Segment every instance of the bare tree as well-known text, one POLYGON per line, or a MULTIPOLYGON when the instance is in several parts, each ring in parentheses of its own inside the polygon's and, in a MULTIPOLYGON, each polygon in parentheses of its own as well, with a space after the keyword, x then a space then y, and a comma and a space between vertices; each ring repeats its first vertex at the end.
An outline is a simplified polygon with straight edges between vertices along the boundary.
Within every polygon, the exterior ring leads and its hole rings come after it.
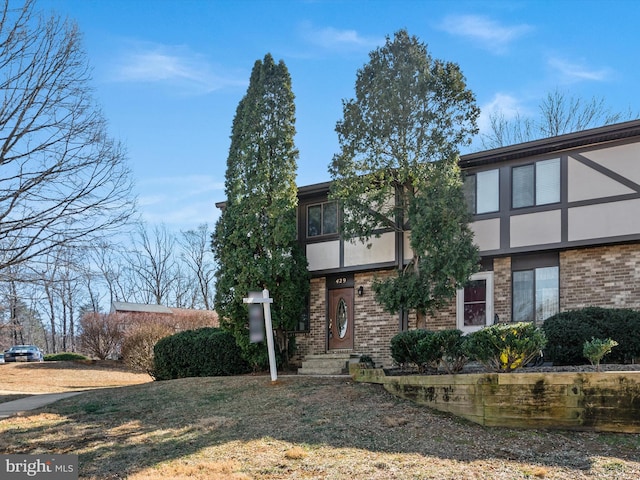
POLYGON ((130 174, 122 146, 107 136, 106 121, 91 96, 89 67, 81 45, 81 36, 75 23, 53 16, 47 19, 35 11, 35 1, 28 0, 19 8, 12 7, 12 0, 5 0, 4 7, 0 7, 0 166, 0 274, 10 266, 35 259, 62 245, 72 247, 127 222, 134 212, 130 174))
POLYGON ((538 106, 540 116, 536 118, 522 116, 518 113, 513 119, 507 119, 502 111, 493 112, 489 115, 490 127, 489 133, 482 136, 483 147, 489 149, 525 142, 541 138, 546 138, 637 118, 640 116, 631 112, 615 112, 606 105, 604 98, 593 97, 589 100, 570 95, 557 89, 548 93, 538 106))
POLYGON ((80 338, 83 351, 102 360, 117 353, 120 348, 124 333, 124 327, 123 320, 116 314, 104 314, 92 312, 84 314, 81 320, 81 334, 80 338))
POLYGON ((134 241, 136 249, 133 255, 133 263, 131 267, 140 286, 140 297, 137 299, 143 303, 153 303, 161 305, 170 305, 173 300, 170 296, 173 285, 177 280, 176 259, 174 254, 176 246, 176 237, 166 229, 166 225, 156 226, 150 231, 142 225, 139 229, 137 237, 134 241))
POLYGON ((115 301, 122 301, 127 302, 133 300, 135 293, 135 287, 134 282, 131 277, 133 273, 131 266, 133 263, 132 255, 124 248, 120 245, 101 240, 94 245, 89 251, 89 261, 96 270, 97 276, 100 276, 100 282, 104 284, 110 305, 115 301))
POLYGON ((211 234, 207 224, 200 224, 196 230, 190 230, 182 232, 181 243, 183 250, 181 258, 194 275, 197 283, 197 297, 196 306, 201 306, 208 310, 213 308, 213 289, 215 269, 214 259, 210 244, 211 242, 211 234))

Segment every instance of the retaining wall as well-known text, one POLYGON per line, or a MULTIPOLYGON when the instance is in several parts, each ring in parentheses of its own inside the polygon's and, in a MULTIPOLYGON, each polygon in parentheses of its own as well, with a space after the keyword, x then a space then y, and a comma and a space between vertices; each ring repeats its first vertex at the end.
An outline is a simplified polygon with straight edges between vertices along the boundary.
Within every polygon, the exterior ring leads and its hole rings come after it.
POLYGON ((359 364, 352 364, 349 369, 355 381, 382 384, 386 390, 395 395, 438 410, 451 413, 482 425, 523 428, 548 428, 635 433, 640 433, 640 371, 598 372, 518 373, 486 373, 476 374, 387 376, 383 369, 368 369, 359 364))

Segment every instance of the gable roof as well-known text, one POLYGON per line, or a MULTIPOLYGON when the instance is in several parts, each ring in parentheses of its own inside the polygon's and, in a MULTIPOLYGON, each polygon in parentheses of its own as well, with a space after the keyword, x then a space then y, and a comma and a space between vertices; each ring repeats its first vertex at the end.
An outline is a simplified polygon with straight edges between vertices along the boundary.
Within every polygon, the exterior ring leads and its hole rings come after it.
POLYGON ((136 303, 124 302, 113 302, 111 311, 116 313, 129 312, 151 313, 162 314, 171 314, 173 313, 171 309, 167 307, 160 305, 153 305, 136 303))

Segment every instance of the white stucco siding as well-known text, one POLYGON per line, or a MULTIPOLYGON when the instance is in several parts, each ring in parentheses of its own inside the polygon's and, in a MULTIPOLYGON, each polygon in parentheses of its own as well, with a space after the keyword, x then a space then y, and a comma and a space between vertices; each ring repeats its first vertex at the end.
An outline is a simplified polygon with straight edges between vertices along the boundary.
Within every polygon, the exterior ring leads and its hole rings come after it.
POLYGON ((561 210, 554 210, 552 211, 535 213, 511 216, 510 221, 510 244, 511 248, 557 243, 561 241, 561 210))
POLYGON ((407 261, 411 260, 413 257, 413 251, 410 242, 411 239, 410 232, 405 232, 403 237, 404 243, 403 248, 404 256, 404 260, 407 261))
POLYGON ((478 221, 470 223, 470 227, 474 234, 474 242, 478 247, 481 253, 483 252, 500 249, 500 219, 498 218, 478 221))
POLYGON ((344 243, 344 266, 356 266, 381 263, 391 262, 395 260, 395 232, 383 233, 379 238, 370 238, 371 248, 367 248, 366 244, 364 244, 357 240, 348 241, 344 243))
POLYGON ((572 202, 584 200, 602 198, 633 193, 635 192, 626 186, 586 165, 583 164, 574 159, 569 158, 568 165, 568 201, 572 202))
POLYGON ((592 160, 622 176, 629 179, 640 185, 640 142, 615 147, 597 150, 583 153, 583 156, 592 160))
POLYGON ((636 234, 640 234, 640 199, 630 200, 570 208, 568 212, 568 240, 572 241, 604 238, 636 234))
POLYGON ((335 241, 331 241, 309 244, 306 247, 306 255, 308 262, 308 267, 309 271, 314 271, 330 269, 339 267, 340 251, 340 242, 336 239, 335 241))

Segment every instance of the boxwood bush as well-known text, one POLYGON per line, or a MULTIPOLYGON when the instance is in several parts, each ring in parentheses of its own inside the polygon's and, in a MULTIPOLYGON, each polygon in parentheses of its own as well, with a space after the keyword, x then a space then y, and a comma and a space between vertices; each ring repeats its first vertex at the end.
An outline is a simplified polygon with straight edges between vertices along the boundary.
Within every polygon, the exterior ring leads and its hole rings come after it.
POLYGON ((441 353, 440 363, 449 374, 457 373, 461 371, 469 360, 467 352, 466 343, 468 337, 463 335, 462 330, 454 329, 435 332, 433 340, 433 344, 441 353))
POLYGON ((208 327, 199 329, 183 331, 158 341, 154 348, 153 370, 149 373, 157 380, 164 380, 189 377, 216 376, 226 376, 245 373, 249 371, 249 366, 242 358, 240 349, 237 345, 233 335, 218 328, 208 327))
POLYGON ((83 355, 77 353, 69 352, 59 352, 61 353, 49 354, 44 355, 44 361, 68 361, 85 360, 89 360, 89 358, 83 355))
POLYGON ((594 338, 609 338, 618 342, 618 346, 606 357, 607 363, 629 363, 640 356, 640 312, 629 309, 622 309, 595 307, 586 308, 559 313, 545 320, 543 326, 548 342, 545 352, 545 357, 557 365, 580 365, 586 362, 583 352, 584 343, 594 338))
POLYGON ((390 343, 391 355, 394 361, 402 368, 412 366, 417 367, 421 371, 430 360, 423 357, 424 352, 420 352, 418 346, 419 342, 433 335, 433 332, 421 329, 403 331, 397 334, 392 338, 390 343))
POLYGON ((421 371, 437 370, 441 364, 448 373, 457 373, 462 369, 467 361, 467 356, 464 348, 465 338, 460 330, 431 331, 419 329, 401 332, 393 337, 391 341, 391 352, 393 360, 402 367, 415 366, 421 371))

